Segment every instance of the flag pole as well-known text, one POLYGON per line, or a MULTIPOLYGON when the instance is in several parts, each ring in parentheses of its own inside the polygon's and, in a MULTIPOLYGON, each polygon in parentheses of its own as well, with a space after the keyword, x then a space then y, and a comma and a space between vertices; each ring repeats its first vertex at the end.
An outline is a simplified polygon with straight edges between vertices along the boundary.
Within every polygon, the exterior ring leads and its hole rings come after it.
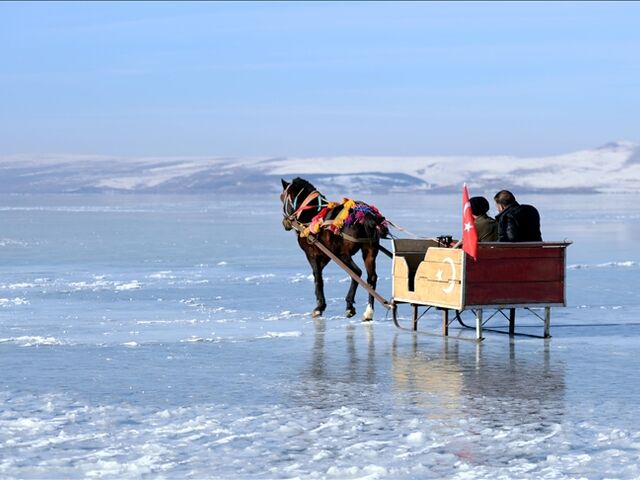
MULTIPOLYGON (((463 240, 461 238, 452 248, 456 249, 461 248, 463 244, 463 240)), ((466 182, 463 183, 463 188, 467 186, 466 182)))

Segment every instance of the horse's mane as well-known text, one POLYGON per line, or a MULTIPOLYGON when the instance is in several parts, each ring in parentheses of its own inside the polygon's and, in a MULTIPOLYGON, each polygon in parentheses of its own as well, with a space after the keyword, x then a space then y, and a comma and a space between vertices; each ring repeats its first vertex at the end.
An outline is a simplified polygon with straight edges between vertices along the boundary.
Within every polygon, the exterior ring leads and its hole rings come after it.
POLYGON ((316 187, 306 180, 300 177, 297 177, 293 179, 291 183, 297 185, 295 186, 300 186, 300 190, 305 189, 312 191, 317 191, 316 187))

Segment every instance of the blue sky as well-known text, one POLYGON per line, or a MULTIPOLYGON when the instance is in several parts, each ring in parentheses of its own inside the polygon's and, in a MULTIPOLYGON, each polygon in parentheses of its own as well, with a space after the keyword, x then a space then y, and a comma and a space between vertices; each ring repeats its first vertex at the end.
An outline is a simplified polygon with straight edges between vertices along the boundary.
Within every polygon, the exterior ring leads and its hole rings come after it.
POLYGON ((613 140, 640 141, 640 3, 518 3, 316 2, 244 3, 127 2, 0 3, 0 153, 88 153, 116 155, 184 155, 261 156, 492 154, 543 155, 592 147, 613 140))

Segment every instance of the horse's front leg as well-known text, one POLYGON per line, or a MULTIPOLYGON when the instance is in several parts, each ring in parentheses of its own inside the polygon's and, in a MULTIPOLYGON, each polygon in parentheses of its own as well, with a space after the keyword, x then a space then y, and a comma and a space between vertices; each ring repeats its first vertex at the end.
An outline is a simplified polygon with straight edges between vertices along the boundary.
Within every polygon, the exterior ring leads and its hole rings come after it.
POLYGON ((326 301, 324 293, 324 284, 322 272, 329 260, 325 257, 321 257, 319 255, 310 260, 314 278, 315 292, 317 303, 316 307, 312 313, 312 317, 320 317, 326 308, 326 301))
MULTIPOLYGON (((367 274, 367 283, 375 290, 377 284, 376 261, 376 257, 378 252, 377 248, 371 247, 373 248, 363 250, 363 257, 367 274)), ((369 321, 373 319, 374 313, 374 299, 373 295, 369 294, 367 307, 363 316, 363 321, 369 321)))
MULTIPOLYGON (((351 279, 351 283, 347 295, 345 299, 347 304, 345 316, 348 318, 352 317, 356 314, 355 303, 355 297, 358 284, 355 280, 351 279)), ((342 260, 351 270, 359 276, 363 273, 359 266, 355 263, 351 257, 347 257, 342 260)))

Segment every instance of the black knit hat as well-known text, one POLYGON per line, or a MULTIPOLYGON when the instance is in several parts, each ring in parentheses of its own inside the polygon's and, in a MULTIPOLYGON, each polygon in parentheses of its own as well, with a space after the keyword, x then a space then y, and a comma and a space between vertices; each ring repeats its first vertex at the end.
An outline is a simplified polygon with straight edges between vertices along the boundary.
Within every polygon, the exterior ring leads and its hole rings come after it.
POLYGON ((473 215, 479 216, 488 212, 490 207, 488 202, 486 198, 479 196, 471 197, 469 201, 473 215))

